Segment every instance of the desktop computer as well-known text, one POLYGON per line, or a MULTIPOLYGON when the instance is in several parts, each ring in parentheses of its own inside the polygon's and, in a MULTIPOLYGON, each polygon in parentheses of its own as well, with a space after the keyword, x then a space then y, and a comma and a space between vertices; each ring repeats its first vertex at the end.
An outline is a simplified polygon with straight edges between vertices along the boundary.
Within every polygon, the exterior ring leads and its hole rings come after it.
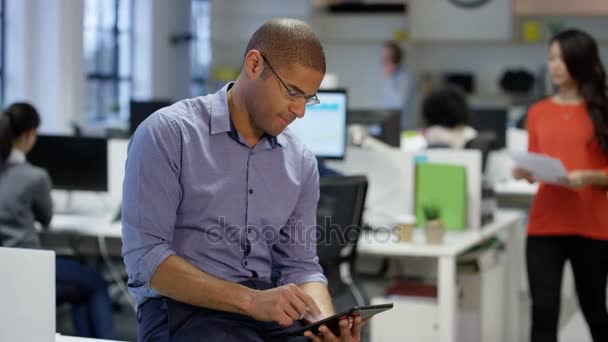
POLYGON ((129 130, 131 135, 135 132, 136 128, 148 117, 153 113, 162 108, 169 106, 174 103, 172 101, 164 100, 154 100, 150 101, 130 101, 130 109, 129 130))
POLYGON ((496 137, 496 141, 492 148, 498 150, 506 147, 506 136, 508 116, 508 111, 506 107, 474 107, 471 109, 472 113, 472 127, 479 132, 492 132, 496 137))
POLYGON ((74 190, 104 192, 108 190, 108 174, 107 139, 103 138, 45 135, 40 135, 34 147, 27 157, 31 164, 43 168, 49 173, 54 189, 65 190, 74 190))
POLYGON ((359 110, 349 110, 348 115, 348 124, 357 124, 367 127, 367 131, 369 135, 393 147, 400 147, 401 131, 401 120, 402 110, 371 109, 361 109, 359 110))

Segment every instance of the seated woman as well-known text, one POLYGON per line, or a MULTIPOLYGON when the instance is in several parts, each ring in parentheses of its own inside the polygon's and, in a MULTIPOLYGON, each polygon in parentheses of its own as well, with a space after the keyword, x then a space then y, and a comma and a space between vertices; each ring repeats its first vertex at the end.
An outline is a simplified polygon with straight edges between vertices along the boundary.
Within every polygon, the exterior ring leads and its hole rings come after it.
POLYGON ((464 94, 460 89, 452 86, 443 86, 431 92, 424 100, 422 106, 422 113, 426 128, 424 131, 424 135, 427 141, 428 147, 440 147, 460 149, 465 148, 466 144, 477 136, 477 131, 470 126, 471 117, 471 113, 464 94))
MULTIPOLYGON (((28 163, 25 156, 35 145, 40 118, 35 108, 26 103, 15 103, 0 115, 0 246, 24 248, 42 248, 35 227, 36 220, 44 227, 48 227, 52 217, 51 182, 46 171, 28 163)), ((109 339, 113 338, 112 308, 105 281, 99 274, 75 261, 62 257, 56 257, 56 285, 58 301, 65 299, 71 302, 75 333, 80 336, 109 339)))

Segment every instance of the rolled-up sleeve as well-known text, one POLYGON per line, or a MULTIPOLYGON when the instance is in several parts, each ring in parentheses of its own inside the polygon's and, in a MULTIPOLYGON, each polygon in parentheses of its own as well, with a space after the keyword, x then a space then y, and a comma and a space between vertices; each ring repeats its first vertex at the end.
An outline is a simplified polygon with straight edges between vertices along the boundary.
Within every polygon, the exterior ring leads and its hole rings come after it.
POLYGON ((316 213, 319 197, 319 175, 315 157, 307 150, 303 155, 302 174, 302 185, 296 206, 286 225, 281 229, 279 241, 273 247, 273 255, 274 265, 280 274, 279 285, 293 283, 297 285, 309 282, 319 282, 327 284, 327 280, 319 263, 316 251, 316 213))
POLYGON ((150 281, 158 266, 167 258, 175 253, 171 248, 177 209, 182 196, 182 190, 179 182, 181 153, 181 136, 178 124, 172 119, 157 112, 139 126, 129 145, 122 196, 122 219, 123 257, 129 277, 129 288, 139 304, 156 294, 150 287, 150 281))

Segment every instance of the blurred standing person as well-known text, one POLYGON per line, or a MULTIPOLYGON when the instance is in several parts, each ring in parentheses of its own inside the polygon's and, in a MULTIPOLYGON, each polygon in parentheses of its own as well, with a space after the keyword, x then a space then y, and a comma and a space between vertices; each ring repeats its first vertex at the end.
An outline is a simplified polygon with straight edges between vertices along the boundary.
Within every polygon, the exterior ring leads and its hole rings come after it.
MULTIPOLYGON (((569 172, 563 186, 542 183, 535 197, 529 216, 526 256, 532 306, 532 321, 531 342, 557 341, 563 267, 567 260, 571 263, 580 306, 595 342, 608 341, 608 315, 606 305, 606 291, 608 272, 608 199, 605 194, 608 183, 608 101, 605 70, 601 63, 596 42, 590 35, 579 30, 566 30, 552 38, 549 45, 548 68, 553 82, 558 88, 554 95, 536 103, 529 111, 527 121, 529 151, 560 159, 569 172)), ((535 181, 531 173, 516 167, 512 172, 515 178, 526 179, 531 182, 535 181)))
POLYGON ((383 45, 381 57, 383 72, 383 100, 385 109, 396 110, 402 110, 401 126, 404 128, 409 127, 411 118, 407 110, 409 104, 409 100, 411 96, 411 77, 404 63, 405 57, 405 52, 396 41, 386 41, 383 45))

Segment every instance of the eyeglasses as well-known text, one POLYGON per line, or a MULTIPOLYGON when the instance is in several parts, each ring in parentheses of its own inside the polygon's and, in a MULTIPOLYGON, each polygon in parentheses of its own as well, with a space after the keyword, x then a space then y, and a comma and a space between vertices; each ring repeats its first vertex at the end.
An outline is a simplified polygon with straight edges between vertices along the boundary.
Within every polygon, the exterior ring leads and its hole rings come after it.
POLYGON ((264 55, 260 53, 263 59, 270 69, 280 82, 286 89, 287 91, 286 93, 287 97, 294 101, 297 101, 301 99, 304 99, 307 106, 316 105, 320 103, 320 101, 316 95, 306 96, 300 91, 289 88, 274 69, 270 64, 264 55))

